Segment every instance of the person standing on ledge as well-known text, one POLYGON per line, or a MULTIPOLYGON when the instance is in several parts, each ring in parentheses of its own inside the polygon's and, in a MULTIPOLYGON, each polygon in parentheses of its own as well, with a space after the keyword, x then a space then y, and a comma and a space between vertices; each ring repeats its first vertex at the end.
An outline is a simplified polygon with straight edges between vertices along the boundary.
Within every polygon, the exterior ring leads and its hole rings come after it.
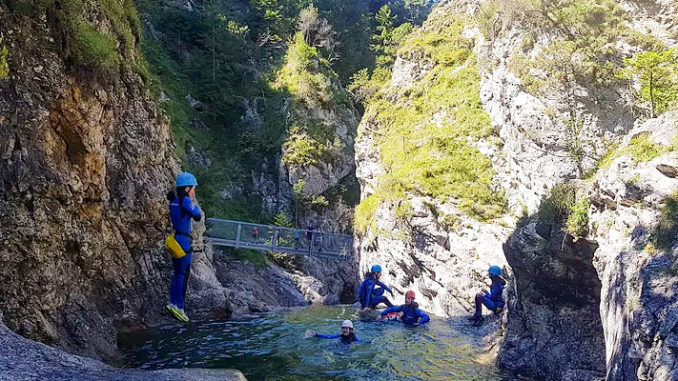
POLYGON ((169 208, 172 226, 174 231, 174 236, 184 253, 183 257, 173 255, 172 260, 174 272, 172 278, 170 292, 170 303, 166 306, 167 310, 179 320, 188 323, 189 319, 184 310, 187 286, 192 258, 191 235, 191 220, 200 221, 202 217, 201 209, 195 204, 195 189, 198 184, 195 176, 188 172, 184 172, 179 174, 176 180, 176 191, 170 191, 167 197, 170 202, 169 208))

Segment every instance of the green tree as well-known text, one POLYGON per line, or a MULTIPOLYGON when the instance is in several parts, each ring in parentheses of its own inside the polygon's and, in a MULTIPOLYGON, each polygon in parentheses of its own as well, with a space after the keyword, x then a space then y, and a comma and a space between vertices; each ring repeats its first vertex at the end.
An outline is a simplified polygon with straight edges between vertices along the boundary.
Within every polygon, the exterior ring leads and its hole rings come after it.
POLYGON ((334 51, 336 43, 336 34, 328 20, 319 16, 318 9, 312 5, 300 12, 297 24, 297 28, 299 32, 303 33, 306 44, 322 49, 326 53, 325 55, 330 62, 339 58, 334 51))
POLYGON ((635 54, 632 58, 624 60, 624 67, 620 73, 620 77, 633 80, 637 80, 641 86, 638 95, 641 101, 649 102, 650 108, 650 117, 653 118, 659 113, 665 110, 671 103, 677 99, 678 91, 678 85, 677 81, 678 77, 678 50, 675 48, 663 51, 649 51, 635 54))
POLYGON ((379 10, 375 16, 377 23, 376 29, 379 33, 373 35, 372 38, 375 43, 373 44, 373 48, 378 54, 385 55, 389 55, 389 45, 391 44, 393 29, 394 31, 394 25, 396 18, 392 13, 388 5, 383 5, 379 10))

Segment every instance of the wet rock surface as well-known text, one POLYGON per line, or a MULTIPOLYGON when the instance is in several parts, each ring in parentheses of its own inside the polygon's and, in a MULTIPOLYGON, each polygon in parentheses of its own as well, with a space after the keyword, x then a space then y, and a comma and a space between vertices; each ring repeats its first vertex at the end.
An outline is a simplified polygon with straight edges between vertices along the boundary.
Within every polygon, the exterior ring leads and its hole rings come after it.
POLYGON ((88 380, 133 381, 137 380, 168 381, 180 379, 190 381, 214 380, 227 381, 243 381, 247 379, 239 371, 226 369, 174 369, 150 371, 127 369, 117 369, 96 360, 70 354, 60 350, 24 338, 10 331, 3 323, 0 314, 0 344, 2 351, 0 358, 0 381, 29 381, 46 380, 55 381, 88 380))

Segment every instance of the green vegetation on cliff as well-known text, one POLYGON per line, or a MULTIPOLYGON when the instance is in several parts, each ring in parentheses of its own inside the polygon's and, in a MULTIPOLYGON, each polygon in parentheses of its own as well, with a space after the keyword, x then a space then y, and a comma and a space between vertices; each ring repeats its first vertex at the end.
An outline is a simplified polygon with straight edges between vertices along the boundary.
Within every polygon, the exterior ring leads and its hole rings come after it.
MULTIPOLYGON (((188 7, 174 1, 137 0, 137 5, 146 18, 143 48, 149 61, 153 87, 172 123, 173 136, 184 168, 195 172, 201 179, 200 201, 209 215, 264 222, 269 219, 254 188, 253 177, 263 172, 275 180, 279 175, 278 166, 282 151, 284 163, 291 166, 306 166, 321 160, 330 160, 337 149, 332 126, 304 109, 344 108, 350 102, 340 84, 360 69, 374 67, 374 54, 370 47, 370 38, 376 26, 374 14, 383 5, 377 1, 291 0, 254 0, 242 2, 230 0, 210 0, 188 7)), ((414 1, 409 8, 402 0, 392 1, 399 26, 408 15, 416 14, 418 21, 425 17, 428 2, 414 1)))
POLYGON ((105 78, 117 79, 121 70, 130 68, 145 79, 148 73, 144 61, 138 51, 138 42, 141 37, 141 23, 133 0, 41 0, 37 1, 21 0, 9 0, 7 4, 12 12, 19 17, 43 17, 50 23, 53 38, 63 47, 62 54, 67 61, 79 69, 94 69, 105 78))
POLYGON ((637 96, 640 102, 645 104, 649 103, 650 107, 650 117, 654 117, 659 113, 664 111, 678 100, 678 48, 674 48, 662 51, 649 51, 637 53, 631 58, 624 59, 624 68, 619 74, 620 78, 633 79, 637 78, 640 84, 640 88, 637 92, 637 96))
POLYGON ((586 195, 577 196, 577 188, 571 184, 555 184, 551 190, 549 195, 541 201, 537 215, 541 221, 562 226, 564 231, 576 238, 584 237, 588 234, 589 214, 590 205, 586 195))
POLYGON ((623 80, 639 80, 641 87, 637 97, 641 105, 649 104, 649 116, 653 117, 674 102, 678 93, 675 51, 668 50, 660 40, 632 29, 630 25, 631 17, 618 3, 611 0, 567 0, 563 1, 545 0, 522 0, 504 1, 492 0, 483 4, 478 18, 481 31, 491 40, 503 35, 510 29, 518 26, 524 30, 522 46, 512 55, 510 69, 519 76, 528 93, 544 95, 551 93, 566 94, 570 122, 577 118, 577 103, 583 101, 577 88, 585 88, 590 92, 586 100, 598 100, 602 95, 601 91, 607 87, 623 85, 623 80), (547 46, 540 46, 530 54, 540 35, 552 35, 552 40, 547 46), (624 44, 638 51, 632 58, 625 55, 624 44))
POLYGON ((1 35, 0 38, 0 79, 3 79, 8 77, 9 73, 9 68, 7 60, 8 55, 8 51, 7 47, 3 44, 3 39, 1 35))
POLYGON ((672 245, 678 235, 678 193, 674 193, 661 202, 662 206, 659 222, 651 236, 652 241, 655 246, 663 250, 670 250, 672 245))
POLYGON ((393 203, 406 198, 408 194, 424 195, 446 202, 455 203, 460 210, 478 219, 484 220, 502 216, 505 204, 504 194, 493 183, 494 172, 490 160, 471 143, 491 136, 493 132, 488 115, 482 108, 479 96, 479 84, 480 78, 472 50, 473 42, 462 33, 472 20, 463 15, 444 14, 429 20, 424 28, 415 32, 402 45, 398 51, 399 56, 418 63, 430 63, 432 67, 422 78, 404 90, 386 85, 368 99, 365 119, 373 129, 374 148, 379 154, 385 172, 379 176, 375 192, 364 200, 356 210, 355 226, 363 232, 369 228, 376 209, 381 202, 393 203))

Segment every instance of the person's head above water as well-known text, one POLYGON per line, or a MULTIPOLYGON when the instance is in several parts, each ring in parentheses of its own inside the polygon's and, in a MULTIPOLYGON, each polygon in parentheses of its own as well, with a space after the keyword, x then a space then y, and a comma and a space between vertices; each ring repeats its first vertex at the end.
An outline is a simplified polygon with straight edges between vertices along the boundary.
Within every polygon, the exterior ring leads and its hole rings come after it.
POLYGON ((415 294, 414 291, 410 290, 408 290, 405 294, 405 304, 408 305, 412 304, 415 298, 415 294))
POLYGON ((352 333, 353 331, 353 323, 350 321, 352 320, 344 320, 342 323, 341 328, 342 332, 342 336, 346 336, 352 333))

